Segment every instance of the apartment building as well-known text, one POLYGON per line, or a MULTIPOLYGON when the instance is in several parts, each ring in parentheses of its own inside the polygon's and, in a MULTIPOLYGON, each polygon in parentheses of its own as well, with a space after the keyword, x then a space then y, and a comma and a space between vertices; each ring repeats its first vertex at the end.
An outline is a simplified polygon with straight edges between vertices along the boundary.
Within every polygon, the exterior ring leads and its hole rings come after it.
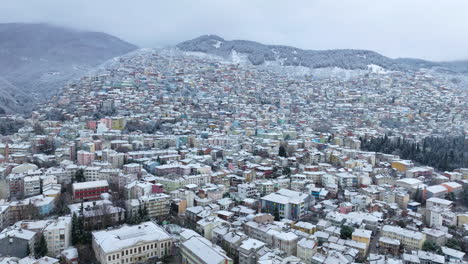
POLYGON ((118 224, 123 222, 125 218, 125 210, 120 207, 114 206, 111 201, 107 200, 93 200, 95 201, 83 202, 69 205, 70 213, 78 215, 82 214, 84 219, 84 227, 88 229, 93 230, 101 228, 105 228, 109 226, 118 224), (80 210, 83 206, 83 211, 80 210))
POLYGON ((150 217, 152 218, 157 217, 168 215, 170 210, 170 196, 166 194, 160 193, 158 194, 153 194, 148 196, 144 196, 140 197, 140 203, 141 203, 145 206, 149 216, 150 217))
POLYGON ((25 230, 16 228, 8 228, 0 232, 0 255, 4 256, 8 256, 22 258, 26 257, 28 254, 28 249, 32 248, 37 238, 37 233, 29 230, 25 230))
POLYGON ((226 255, 225 251, 217 246, 212 244, 209 240, 200 236, 192 236, 192 237, 183 242, 180 247, 182 256, 182 264, 232 264, 234 263, 232 259, 226 255))
POLYGON ((240 184, 237 186, 238 190, 238 195, 240 199, 244 199, 250 197, 255 197, 255 196, 258 192, 256 185, 252 183, 243 183, 245 184, 240 184))
POLYGON ((191 167, 180 164, 166 164, 168 165, 164 165, 156 166, 154 170, 155 174, 161 176, 174 174, 175 175, 189 175, 191 172, 191 167))
POLYGON ((95 159, 95 153, 82 150, 81 150, 77 152, 77 163, 80 165, 88 165, 92 163, 95 159))
POLYGON ((32 196, 40 194, 41 185, 41 181, 39 176, 25 176, 23 179, 24 192, 24 196, 29 197, 27 196, 32 196))
POLYGON ((238 248, 239 262, 239 264, 256 264, 258 260, 257 252, 262 249, 265 245, 266 244, 258 240, 252 238, 248 238, 243 241, 242 242, 238 248))
POLYGON ((10 220, 9 217, 9 205, 7 204, 3 205, 0 205, 0 229, 3 229, 10 225, 9 220, 10 220))
POLYGON ((423 233, 414 231, 396 226, 386 225, 382 227, 382 236, 394 239, 399 240, 404 247, 408 249, 417 250, 422 249, 423 242, 427 239, 423 233))
POLYGON ((42 233, 47 243, 48 255, 52 256, 56 256, 60 254, 63 250, 71 246, 71 217, 65 216, 52 220, 23 221, 16 224, 19 228, 36 232, 42 233))
POLYGON ((74 200, 82 200, 86 201, 91 200, 95 200, 100 199, 100 195, 103 193, 107 193, 109 190, 109 185, 107 181, 105 180, 101 180, 99 181, 94 181, 77 183, 73 183, 72 187, 73 197, 74 200))
POLYGON ((285 218, 293 220, 299 219, 306 214, 306 210, 310 203, 310 196, 304 193, 290 190, 286 189, 282 189, 275 193, 272 193, 261 198, 262 210, 273 215, 278 214, 280 218, 285 218))
POLYGON ((358 242, 364 243, 367 246, 363 255, 367 254, 367 250, 369 247, 372 234, 372 231, 363 229, 355 229, 353 233, 352 234, 352 240, 358 242))
POLYGON ((103 180, 100 178, 100 174, 99 172, 101 168, 96 166, 88 166, 84 168, 83 173, 84 176, 86 181, 94 181, 103 180))
POLYGON ((426 200, 426 206, 427 208, 434 207, 448 208, 449 210, 452 206, 453 202, 449 200, 439 198, 435 197, 433 197, 426 200))
POLYGON ((269 232, 273 234, 273 248, 275 248, 279 249, 284 252, 288 255, 296 255, 297 253, 297 244, 300 238, 299 236, 292 232, 285 232, 273 230, 269 231, 269 232))
POLYGON ((399 254, 400 246, 400 241, 396 239, 394 239, 387 237, 383 236, 379 238, 379 252, 383 254, 388 254, 397 255, 399 254))
POLYGON ((311 263, 312 259, 312 257, 316 254, 317 250, 318 244, 315 240, 304 238, 302 238, 297 244, 297 257, 301 258, 305 263, 311 263))
POLYGON ((8 186, 8 187, 10 198, 20 198, 24 196, 24 185, 23 178, 26 176, 23 174, 11 174, 7 176, 8 186))

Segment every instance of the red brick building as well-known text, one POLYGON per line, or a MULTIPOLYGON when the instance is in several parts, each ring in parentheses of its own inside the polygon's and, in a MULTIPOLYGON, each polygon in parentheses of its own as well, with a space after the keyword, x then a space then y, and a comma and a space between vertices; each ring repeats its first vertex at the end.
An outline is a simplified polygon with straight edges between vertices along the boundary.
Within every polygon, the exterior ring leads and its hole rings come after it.
POLYGON ((73 198, 74 200, 83 201, 96 200, 100 199, 100 195, 103 193, 107 193, 109 190, 109 185, 107 181, 105 180, 102 180, 98 181, 93 181, 77 183, 74 183, 72 187, 73 193, 73 198))

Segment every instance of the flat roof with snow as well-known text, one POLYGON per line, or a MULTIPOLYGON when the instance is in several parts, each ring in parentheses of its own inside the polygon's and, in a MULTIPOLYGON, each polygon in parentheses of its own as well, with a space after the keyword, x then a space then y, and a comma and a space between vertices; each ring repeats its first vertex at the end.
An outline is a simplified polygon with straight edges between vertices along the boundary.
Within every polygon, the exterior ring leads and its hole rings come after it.
POLYGON ((152 222, 148 221, 137 225, 130 226, 126 225, 120 228, 108 231, 106 230, 93 232, 93 238, 105 253, 117 252, 140 243, 147 243, 168 240, 172 237, 163 229, 157 225, 152 222))
POLYGON ((87 189, 91 188, 108 187, 109 185, 107 181, 108 180, 101 180, 97 181, 92 181, 76 183, 73 183, 73 189, 87 189))

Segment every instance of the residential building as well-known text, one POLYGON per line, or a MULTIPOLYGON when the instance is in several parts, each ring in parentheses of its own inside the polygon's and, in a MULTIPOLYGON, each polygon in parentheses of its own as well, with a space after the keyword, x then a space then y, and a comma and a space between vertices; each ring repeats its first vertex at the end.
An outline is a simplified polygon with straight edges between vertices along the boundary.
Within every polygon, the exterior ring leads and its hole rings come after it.
POLYGON ((79 201, 84 201, 95 200, 100 199, 101 194, 103 193, 107 193, 109 190, 109 185, 107 181, 105 180, 102 180, 98 181, 94 181, 77 183, 73 183, 72 188, 73 195, 73 199, 79 201))
POLYGON ((300 192, 293 191, 286 189, 280 189, 278 192, 267 195, 261 198, 262 210, 273 215, 277 214, 281 218, 285 218, 289 219, 294 220, 298 219, 305 215, 308 208, 310 204, 310 195, 300 192))
POLYGON ((180 247, 182 256, 182 264, 234 264, 233 260, 226 255, 225 251, 217 246, 212 244, 209 240, 200 236, 193 236, 182 243, 180 247))
POLYGON ((415 250, 422 249, 423 242, 427 239, 423 233, 395 226, 389 225, 385 225, 382 229, 382 236, 388 237, 394 239, 399 240, 400 242, 405 248, 415 250))

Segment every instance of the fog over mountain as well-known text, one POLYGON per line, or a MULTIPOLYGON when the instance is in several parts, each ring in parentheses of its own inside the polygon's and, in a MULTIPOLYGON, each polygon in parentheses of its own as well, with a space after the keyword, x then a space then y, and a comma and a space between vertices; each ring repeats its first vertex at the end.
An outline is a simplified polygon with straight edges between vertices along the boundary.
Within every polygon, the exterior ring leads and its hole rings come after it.
POLYGON ((43 24, 6 23, 8 24, 0 24, 0 91, 1 109, 15 112, 29 110, 37 100, 49 96, 71 79, 78 77, 94 67, 109 59, 126 53, 136 49, 136 46, 113 36, 104 33, 96 32, 81 31, 43 24))
POLYGON ((242 39, 255 41, 270 45, 286 45, 308 50, 347 49, 356 49, 371 50, 392 58, 403 57, 418 58, 435 61, 460 60, 468 59, 467 47, 468 43, 466 11, 468 7, 468 1, 462 0, 441 1, 435 0, 394 0, 390 1, 358 0, 349 1, 335 0, 298 0, 293 2, 264 0, 248 1, 244 0, 234 1, 204 0, 194 2, 189 0, 168 1, 148 0, 129 1, 125 0, 43 0, 39 1, 21 0, 2 0, 0 11, 0 23, 13 22, 46 23, 91 31, 105 32, 142 47, 151 48, 171 45, 206 34, 215 34, 227 39, 242 39))
MULTIPOLYGON (((43 24, 8 23, 0 25, 0 113, 27 113, 34 107, 36 103, 51 96, 60 88, 74 79, 84 75, 110 59, 136 50, 137 46, 105 33, 84 31, 43 24)), ((377 66, 387 70, 418 70, 422 68, 431 69, 443 74, 464 75, 468 74, 468 61, 444 62, 434 62, 425 60, 408 58, 402 59, 393 59, 382 55, 374 51, 349 49, 327 50, 305 50, 289 46, 277 45, 267 45, 248 40, 226 40, 216 35, 204 35, 194 39, 185 41, 174 46, 181 50, 189 52, 200 52, 221 57, 225 59, 232 59, 236 56, 241 57, 254 65, 260 65, 274 63, 279 66, 300 66, 312 69, 338 68, 348 70, 365 70, 377 66)))

